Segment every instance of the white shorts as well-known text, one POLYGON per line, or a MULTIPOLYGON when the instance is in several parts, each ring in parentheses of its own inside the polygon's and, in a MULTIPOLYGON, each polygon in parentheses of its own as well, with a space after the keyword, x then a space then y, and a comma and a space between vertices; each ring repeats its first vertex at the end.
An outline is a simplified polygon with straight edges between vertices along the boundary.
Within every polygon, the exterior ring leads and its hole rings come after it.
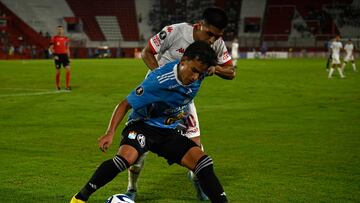
POLYGON ((232 53, 231 55, 232 59, 238 59, 239 57, 238 53, 232 53))
POLYGON ((187 131, 184 135, 185 136, 189 138, 192 138, 200 136, 200 131, 199 122, 196 109, 194 102, 193 100, 188 106, 188 114, 189 112, 188 125, 189 125, 187 131))
POLYGON ((353 55, 349 54, 351 55, 347 54, 344 58, 344 60, 345 62, 354 61, 354 59, 353 55))
POLYGON ((332 58, 332 64, 341 64, 339 55, 338 54, 334 55, 333 53, 332 58))

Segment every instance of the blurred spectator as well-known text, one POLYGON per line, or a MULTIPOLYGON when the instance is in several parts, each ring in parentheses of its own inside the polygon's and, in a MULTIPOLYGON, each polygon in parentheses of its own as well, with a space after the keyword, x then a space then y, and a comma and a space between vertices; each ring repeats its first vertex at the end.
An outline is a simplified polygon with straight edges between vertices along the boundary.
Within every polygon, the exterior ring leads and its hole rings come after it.
POLYGON ((51 38, 51 36, 49 32, 48 31, 45 33, 45 37, 49 39, 51 38))

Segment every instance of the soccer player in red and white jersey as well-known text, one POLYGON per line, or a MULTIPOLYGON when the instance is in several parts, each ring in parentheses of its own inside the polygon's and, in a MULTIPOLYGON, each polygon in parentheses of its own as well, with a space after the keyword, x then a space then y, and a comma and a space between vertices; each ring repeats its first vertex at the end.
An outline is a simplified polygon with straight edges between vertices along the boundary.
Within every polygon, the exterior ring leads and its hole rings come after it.
MULTIPOLYGON (((218 65, 212 67, 208 73, 210 75, 214 74, 222 78, 232 80, 235 76, 235 69, 230 55, 222 38, 224 31, 228 21, 225 11, 219 8, 213 7, 205 10, 203 14, 203 20, 198 23, 193 25, 186 23, 173 24, 165 27, 157 34, 150 39, 147 45, 142 52, 142 58, 150 70, 152 70, 169 62, 180 59, 188 46, 195 41, 204 41, 211 45, 217 55, 218 65)), ((189 111, 188 130, 184 135, 191 139, 198 145, 202 147, 200 140, 200 131, 198 118, 195 106, 193 102, 189 106, 189 111)), ((136 163, 129 168, 129 179, 128 188, 126 194, 133 199, 135 198, 137 187, 137 180, 140 172, 143 166, 145 156, 141 156, 136 163)), ((207 196, 203 193, 196 176, 190 171, 188 176, 192 179, 197 192, 198 199, 203 200, 208 200, 207 196)))
POLYGON ((56 86, 59 91, 61 89, 60 82, 60 69, 62 65, 66 70, 66 90, 70 91, 71 90, 70 81, 70 59, 69 61, 70 56, 69 41, 70 43, 69 38, 64 35, 64 29, 62 26, 58 26, 57 29, 57 35, 52 37, 50 42, 50 46, 49 49, 52 54, 53 52, 55 62, 56 72, 56 86))

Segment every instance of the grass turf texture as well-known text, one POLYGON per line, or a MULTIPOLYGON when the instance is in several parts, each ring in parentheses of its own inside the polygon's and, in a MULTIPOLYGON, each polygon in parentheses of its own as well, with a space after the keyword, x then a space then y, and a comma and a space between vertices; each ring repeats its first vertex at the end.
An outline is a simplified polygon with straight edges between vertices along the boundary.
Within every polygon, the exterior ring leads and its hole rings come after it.
MULTIPOLYGON (((327 73, 324 69, 325 60, 312 59, 290 60, 239 60, 237 78, 231 82, 214 77, 206 79, 196 99, 197 108, 201 123, 202 139, 206 152, 213 157, 216 172, 222 183, 231 202, 360 202, 360 73, 353 73, 349 64, 346 70, 347 79, 327 79, 327 73)), ((146 72, 146 68, 142 61, 130 59, 103 60, 72 60, 72 92, 54 93, 55 89, 53 62, 49 60, 17 61, 0 61, 0 180, 0 202, 55 203, 69 202, 70 198, 84 185, 98 165, 103 161, 113 157, 117 149, 123 124, 120 125, 112 146, 106 154, 101 153, 97 146, 97 138, 105 131, 114 106, 142 81, 146 72)), ((176 165, 168 167, 165 161, 151 153, 147 159, 139 183, 139 193, 136 202, 155 202, 164 203, 197 202, 192 184, 186 179, 186 170, 176 165)), ((107 197, 113 194, 125 192, 127 184, 127 175, 124 171, 110 183, 95 193, 90 199, 90 203, 104 202, 107 197)), ((62 69, 62 81, 63 87, 65 75, 62 69)))

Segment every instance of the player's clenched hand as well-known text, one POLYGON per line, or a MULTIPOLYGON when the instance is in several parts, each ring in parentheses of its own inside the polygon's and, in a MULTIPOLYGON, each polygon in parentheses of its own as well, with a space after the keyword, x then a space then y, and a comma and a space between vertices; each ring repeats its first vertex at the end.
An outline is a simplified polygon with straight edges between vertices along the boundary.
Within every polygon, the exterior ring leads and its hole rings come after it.
POLYGON ((104 135, 99 138, 98 139, 98 143, 99 147, 102 152, 106 152, 106 151, 112 143, 113 139, 113 134, 110 134, 108 133, 104 135))
POLYGON ((208 76, 212 76, 215 72, 216 70, 216 66, 210 66, 208 69, 207 74, 208 76))
POLYGON ((59 60, 59 57, 58 56, 54 56, 55 61, 56 60, 59 60))

